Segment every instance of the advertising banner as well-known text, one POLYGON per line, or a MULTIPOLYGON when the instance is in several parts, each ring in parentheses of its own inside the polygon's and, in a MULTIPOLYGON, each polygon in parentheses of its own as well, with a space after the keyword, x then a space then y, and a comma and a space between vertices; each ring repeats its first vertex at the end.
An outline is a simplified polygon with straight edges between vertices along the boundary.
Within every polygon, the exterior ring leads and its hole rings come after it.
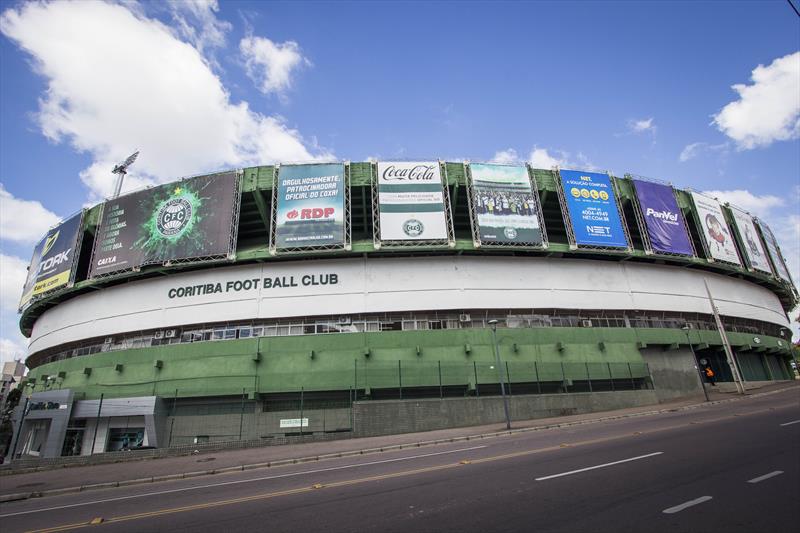
POLYGON ((791 284, 792 282, 791 276, 780 252, 777 241, 773 233, 767 224, 760 220, 758 220, 758 224, 761 230, 768 252, 777 271, 778 276, 791 284))
POLYGON ((752 268, 769 274, 773 274, 765 251, 755 227, 752 217, 747 213, 736 208, 731 208, 735 223, 743 243, 743 250, 752 268))
POLYGON ((606 174, 571 170, 560 170, 562 187, 574 233, 576 244, 594 246, 628 248, 628 243, 623 227, 610 177, 606 174))
POLYGON ((491 164, 471 164, 472 201, 476 213, 480 240, 484 244, 497 244, 542 245, 543 239, 540 220, 526 167, 491 164))
POLYGON ((237 177, 234 172, 192 178, 136 192, 108 201, 104 204, 102 218, 97 230, 89 276, 93 278, 146 265, 173 261, 227 256, 231 251, 231 237, 236 203, 237 177))
POLYGON ((686 255, 691 256, 693 252, 681 211, 677 203, 674 192, 671 186, 642 180, 633 180, 638 201, 652 248, 654 252, 686 255))
POLYGON ((344 165, 340 163, 333 164, 313 164, 280 166, 277 191, 276 248, 293 248, 344 245, 345 192, 344 181, 344 165))
POLYGON ((735 248, 733 237, 717 200, 693 192, 691 193, 702 232, 712 258, 740 265, 741 263, 735 248))
POLYGON ((72 278, 73 266, 77 258, 80 241, 83 211, 62 222, 47 232, 46 236, 35 246, 19 306, 20 310, 26 308, 33 298, 44 293, 67 286, 75 280, 72 278))
POLYGON ((441 171, 439 162, 379 162, 377 166, 378 174, 378 190, 381 240, 447 240, 448 236, 441 171))

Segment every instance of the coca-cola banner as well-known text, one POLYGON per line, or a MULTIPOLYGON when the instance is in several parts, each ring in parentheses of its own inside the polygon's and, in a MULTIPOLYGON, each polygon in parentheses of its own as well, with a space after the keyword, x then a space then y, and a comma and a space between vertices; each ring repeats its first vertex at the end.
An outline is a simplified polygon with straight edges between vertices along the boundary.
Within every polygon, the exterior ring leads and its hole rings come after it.
POLYGON ((657 253, 678 254, 691 256, 693 252, 681 212, 671 186, 642 180, 633 180, 637 197, 645 223, 652 250, 657 253))
POLYGON ((447 240, 448 236, 441 170, 438 162, 380 162, 377 164, 380 231, 380 240, 385 241, 428 240, 447 240))
POLYGON ((344 165, 340 163, 325 164, 284 165, 279 168, 277 193, 276 240, 276 248, 283 249, 328 246, 343 246, 345 242, 344 226, 345 214, 345 204, 344 165))
POLYGON ((511 244, 539 246, 544 242, 539 216, 533 194, 530 180, 526 167, 494 164, 470 164, 473 207, 476 213, 480 240, 482 244, 497 244, 506 245, 511 244))
POLYGON ((767 255, 755 227, 752 217, 747 213, 737 208, 731 207, 731 211, 733 215, 736 226, 742 241, 744 254, 752 268, 768 274, 772 274, 772 272, 767 255))
POLYGON ((692 196, 700 226, 701 231, 707 244, 710 256, 714 259, 740 265, 741 263, 735 247, 733 236, 722 212, 719 201, 692 191, 692 196))

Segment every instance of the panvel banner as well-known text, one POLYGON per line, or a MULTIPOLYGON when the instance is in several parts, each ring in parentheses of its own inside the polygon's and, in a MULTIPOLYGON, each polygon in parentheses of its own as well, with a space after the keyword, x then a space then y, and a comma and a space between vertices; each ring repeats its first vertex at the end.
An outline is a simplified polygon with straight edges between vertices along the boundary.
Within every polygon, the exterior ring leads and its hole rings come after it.
POLYGON ((420 240, 447 240, 448 236, 441 171, 439 162, 380 162, 377 164, 380 231, 380 239, 389 241, 420 240))
POLYGON ((712 258, 718 260, 741 265, 735 246, 733 237, 717 200, 716 200, 692 191, 692 196, 701 228, 703 234, 712 258))
POLYGON ((678 254, 692 256, 693 252, 681 211, 677 203, 674 192, 671 186, 642 180, 633 180, 637 197, 645 223, 651 246, 654 252, 659 253, 678 254))
POLYGON ((522 166, 512 166, 493 164, 471 164, 472 202, 476 213, 480 243, 485 244, 498 244, 541 245, 543 241, 541 226, 528 174, 527 168, 522 166))
POLYGON ((235 171, 213 175, 191 178, 136 192, 108 201, 104 204, 102 218, 97 230, 90 273, 90 278, 127 270, 149 264, 157 264, 169 261, 225 257, 233 252, 231 238, 236 204, 237 176, 235 171))
POLYGON ((773 233, 767 224, 760 220, 758 220, 758 224, 762 232, 769 254, 776 269, 778 276, 792 285, 792 279, 780 252, 777 241, 773 233))
POLYGON ((571 170, 560 170, 562 187, 574 233, 576 244, 580 245, 627 248, 629 246, 623 227, 610 177, 606 174, 571 170))
POLYGON ((281 166, 278 174, 276 231, 275 244, 278 249, 329 246, 343 246, 345 242, 344 227, 345 209, 344 164, 314 164, 281 166))
POLYGON ((19 307, 21 311, 27 307, 33 298, 44 293, 67 286, 74 281, 73 276, 73 267, 79 251, 83 211, 62 222, 47 232, 46 236, 35 246, 19 307))
POLYGON ((752 268, 769 274, 773 274, 766 253, 756 230, 752 217, 747 213, 739 209, 731 207, 731 211, 740 236, 742 240, 744 254, 749 262, 752 268))

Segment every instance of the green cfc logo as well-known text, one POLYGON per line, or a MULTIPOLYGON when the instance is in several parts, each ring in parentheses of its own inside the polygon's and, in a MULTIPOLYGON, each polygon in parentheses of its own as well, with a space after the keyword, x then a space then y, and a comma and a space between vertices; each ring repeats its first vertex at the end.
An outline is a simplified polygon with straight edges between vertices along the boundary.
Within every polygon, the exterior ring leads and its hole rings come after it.
POLYGON ((512 240, 516 239, 518 234, 515 228, 509 227, 508 227, 504 229, 504 234, 507 239, 512 240))
POLYGON ((421 235, 424 230, 424 226, 421 221, 414 219, 409 219, 403 223, 403 230, 406 235, 410 237, 417 237, 421 235))
POLYGON ((177 197, 169 200, 162 204, 156 216, 156 226, 157 230, 162 236, 174 238, 180 235, 188 226, 193 213, 192 205, 185 197, 177 197))

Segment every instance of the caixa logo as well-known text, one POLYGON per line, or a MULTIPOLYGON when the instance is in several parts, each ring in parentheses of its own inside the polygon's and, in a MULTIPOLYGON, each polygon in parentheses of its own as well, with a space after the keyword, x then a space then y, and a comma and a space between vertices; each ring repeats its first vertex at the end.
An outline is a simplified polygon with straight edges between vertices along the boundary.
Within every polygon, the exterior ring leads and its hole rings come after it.
POLYGON ((164 203, 159 210, 156 219, 156 226, 159 233, 165 237, 175 237, 181 234, 187 228, 192 216, 192 205, 187 199, 180 197, 171 199, 164 203))
POLYGON ((335 208, 329 207, 324 208, 306 208, 299 210, 295 209, 290 211, 286 214, 287 219, 294 220, 299 216, 300 220, 324 219, 331 218, 335 213, 335 208))

